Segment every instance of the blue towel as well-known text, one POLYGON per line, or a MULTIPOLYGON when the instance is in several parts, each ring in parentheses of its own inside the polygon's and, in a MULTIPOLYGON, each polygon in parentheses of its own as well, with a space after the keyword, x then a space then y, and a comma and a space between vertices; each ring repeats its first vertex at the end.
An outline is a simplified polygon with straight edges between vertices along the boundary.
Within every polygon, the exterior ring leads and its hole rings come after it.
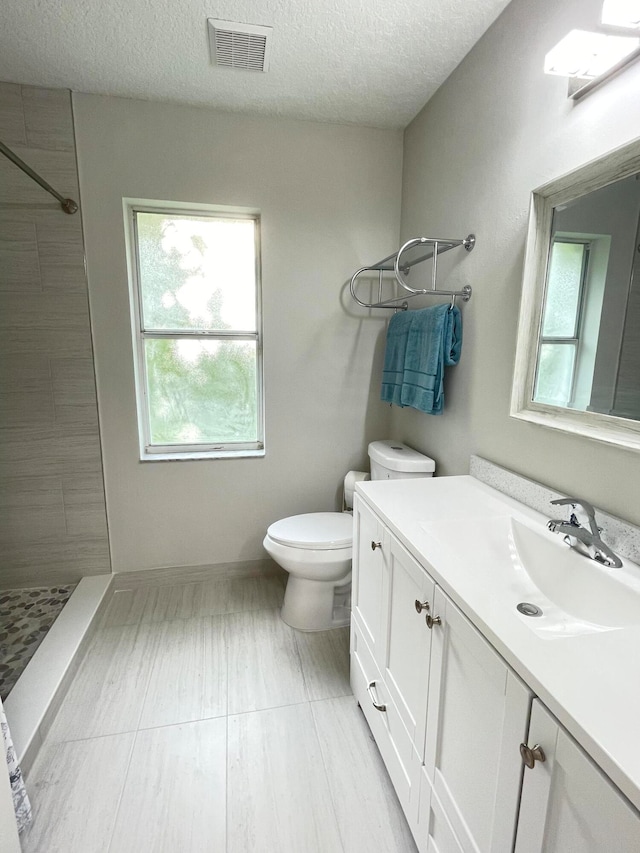
POLYGON ((459 309, 444 303, 430 308, 393 315, 389 325, 385 355, 381 400, 401 406, 409 406, 430 414, 441 414, 444 406, 443 367, 458 364, 462 345, 462 321, 459 309))
POLYGON ((381 400, 401 406, 401 395, 406 353, 409 333, 413 320, 414 312, 406 311, 401 311, 396 313, 391 317, 387 331, 385 355, 383 370, 381 400))

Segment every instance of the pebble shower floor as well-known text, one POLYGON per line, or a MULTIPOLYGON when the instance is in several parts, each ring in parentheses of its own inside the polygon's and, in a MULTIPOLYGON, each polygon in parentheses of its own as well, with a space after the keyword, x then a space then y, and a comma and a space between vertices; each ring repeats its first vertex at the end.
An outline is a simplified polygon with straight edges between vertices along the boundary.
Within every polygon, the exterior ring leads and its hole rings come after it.
POLYGON ((48 588, 0 590, 0 696, 4 701, 73 592, 75 585, 67 585, 48 588))

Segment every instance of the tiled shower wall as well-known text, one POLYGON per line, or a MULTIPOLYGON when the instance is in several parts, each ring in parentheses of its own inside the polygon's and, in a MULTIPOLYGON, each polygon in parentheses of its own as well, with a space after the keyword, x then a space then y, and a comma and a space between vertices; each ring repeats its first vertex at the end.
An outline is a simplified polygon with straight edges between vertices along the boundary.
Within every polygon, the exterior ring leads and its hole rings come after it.
MULTIPOLYGON (((83 240, 80 213, 65 215, 58 202, 0 154, 0 588, 70 582, 86 575, 110 572, 110 566, 83 240)), ((70 92, 0 83, 0 139, 63 195, 79 200, 70 92)))

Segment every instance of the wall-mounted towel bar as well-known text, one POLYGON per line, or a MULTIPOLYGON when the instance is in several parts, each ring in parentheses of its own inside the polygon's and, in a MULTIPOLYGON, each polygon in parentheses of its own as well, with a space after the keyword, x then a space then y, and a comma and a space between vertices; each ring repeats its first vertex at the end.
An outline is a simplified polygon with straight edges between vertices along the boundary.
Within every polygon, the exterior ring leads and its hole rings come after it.
POLYGON ((353 275, 350 282, 350 291, 353 298, 360 306, 368 308, 381 308, 404 309, 408 308, 406 300, 419 295, 434 295, 451 297, 453 303, 458 296, 465 302, 471 298, 472 288, 468 285, 457 291, 437 289, 437 260, 439 255, 461 245, 468 252, 473 250, 476 240, 475 235, 471 234, 462 239, 453 239, 420 237, 409 240, 395 253, 370 266, 360 268, 353 275), (405 279, 411 267, 433 258, 431 281, 431 289, 416 289, 409 286, 405 279), (366 272, 378 272, 378 301, 371 303, 365 302, 358 298, 356 291, 359 276, 366 272), (393 272, 395 281, 403 288, 405 294, 387 299, 382 299, 383 277, 384 272, 393 272), (410 259, 401 257, 408 252, 419 249, 410 259))

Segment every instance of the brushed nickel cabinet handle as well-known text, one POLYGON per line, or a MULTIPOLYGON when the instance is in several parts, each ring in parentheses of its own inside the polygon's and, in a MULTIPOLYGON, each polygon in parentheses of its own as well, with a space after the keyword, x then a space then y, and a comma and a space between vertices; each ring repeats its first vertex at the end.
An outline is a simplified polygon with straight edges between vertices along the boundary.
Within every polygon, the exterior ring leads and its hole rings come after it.
POLYGON ((430 605, 429 601, 420 602, 417 598, 415 601, 415 607, 416 611, 420 614, 423 610, 430 611, 430 605))
POLYGON ((426 615, 426 623, 429 629, 432 630, 434 625, 441 625, 442 621, 441 616, 437 615, 433 617, 430 615, 426 615))
POLYGON ((546 759, 545 753, 540 745, 536 743, 531 749, 526 743, 521 743, 519 748, 521 757, 523 762, 528 769, 533 769, 536 761, 543 763, 546 759))
POLYGON ((367 686, 367 690, 371 699, 373 705, 375 709, 381 712, 386 712, 386 705, 378 702, 374 690, 376 683, 375 681, 371 681, 367 686))
POLYGON ((374 552, 377 548, 379 549, 383 548, 382 547, 382 543, 380 542, 376 542, 372 540, 371 543, 371 548, 374 552))

